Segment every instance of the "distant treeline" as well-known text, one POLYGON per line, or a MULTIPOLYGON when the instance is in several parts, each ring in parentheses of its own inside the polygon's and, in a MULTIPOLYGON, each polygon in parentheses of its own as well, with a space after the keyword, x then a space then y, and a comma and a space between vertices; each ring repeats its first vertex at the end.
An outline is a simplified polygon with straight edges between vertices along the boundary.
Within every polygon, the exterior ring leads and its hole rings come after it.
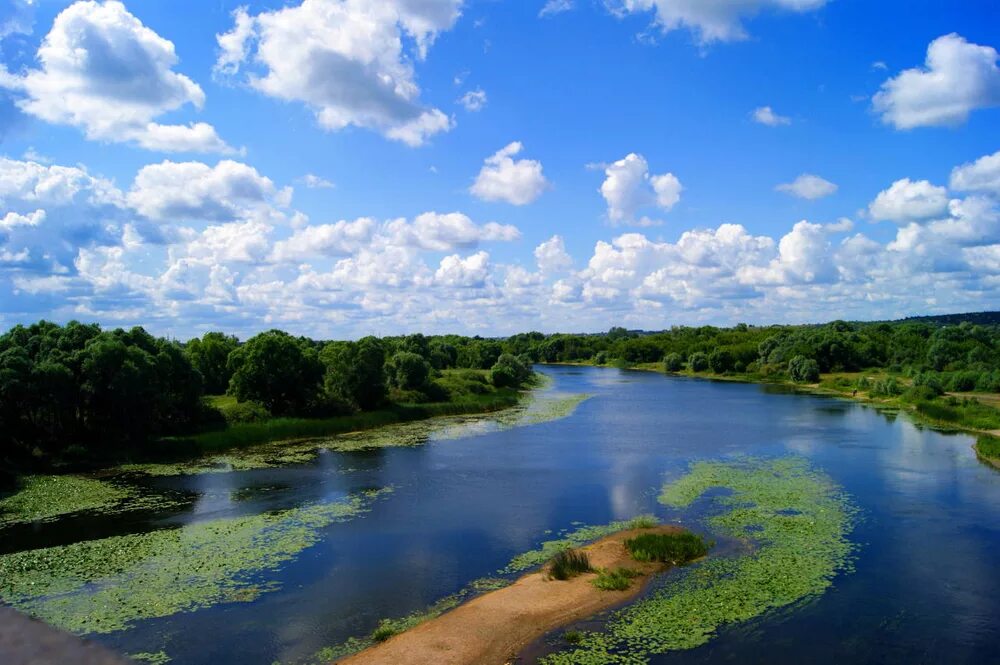
POLYGON ((0 337, 0 460, 9 465, 59 458, 78 449, 86 455, 136 446, 162 436, 189 433, 223 419, 202 397, 227 393, 237 406, 225 414, 228 420, 250 420, 279 416, 322 417, 377 409, 387 404, 449 401, 497 389, 520 387, 531 376, 530 365, 537 362, 581 362, 622 365, 661 362, 666 371, 730 373, 808 381, 818 380, 819 373, 881 369, 907 374, 928 391, 1000 391, 1000 325, 944 325, 931 322, 851 323, 836 321, 825 325, 795 326, 676 327, 660 333, 638 333, 615 327, 605 334, 519 334, 503 339, 416 335, 343 341, 317 341, 272 330, 243 341, 215 331, 184 343, 153 337, 141 329, 103 331, 99 326, 72 322, 64 326, 46 322, 16 327, 0 337))

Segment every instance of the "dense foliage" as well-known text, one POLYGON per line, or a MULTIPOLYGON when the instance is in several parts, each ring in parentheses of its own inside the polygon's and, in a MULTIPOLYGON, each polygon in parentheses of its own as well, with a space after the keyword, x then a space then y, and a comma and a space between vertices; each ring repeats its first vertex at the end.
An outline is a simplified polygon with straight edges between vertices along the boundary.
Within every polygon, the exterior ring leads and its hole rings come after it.
POLYGON ((214 331, 183 344, 153 337, 141 329, 103 331, 100 327, 73 322, 63 326, 47 322, 13 328, 0 337, 0 458, 6 467, 140 445, 155 438, 223 422, 217 407, 229 423, 258 421, 274 416, 329 416, 374 410, 392 403, 440 402, 480 396, 494 390, 517 388, 529 380, 533 362, 583 362, 624 366, 647 363, 671 372, 703 373, 816 383, 821 374, 859 372, 878 374, 851 378, 837 390, 859 390, 876 397, 899 397, 930 418, 941 421, 991 423, 999 416, 995 408, 969 403, 947 403, 945 392, 1000 392, 1000 317, 987 313, 958 317, 875 323, 834 322, 823 325, 786 326, 678 327, 650 334, 615 327, 603 334, 519 334, 503 339, 416 335, 343 341, 317 341, 272 330, 243 341, 214 331), (213 398, 209 409, 201 398, 226 393, 229 398, 213 398))

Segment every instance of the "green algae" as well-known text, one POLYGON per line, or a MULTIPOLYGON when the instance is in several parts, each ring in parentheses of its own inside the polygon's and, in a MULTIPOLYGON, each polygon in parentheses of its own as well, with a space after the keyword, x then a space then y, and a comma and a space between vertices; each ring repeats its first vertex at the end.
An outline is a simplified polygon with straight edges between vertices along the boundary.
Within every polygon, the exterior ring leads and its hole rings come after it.
POLYGON ((172 660, 163 650, 156 652, 143 652, 128 654, 128 656, 131 660, 143 662, 152 665, 165 665, 172 660))
POLYGON ((22 478, 20 490, 12 495, 0 500, 0 528, 20 523, 53 521, 72 513, 84 511, 112 514, 136 510, 166 509, 183 503, 170 497, 151 494, 122 484, 76 475, 36 475, 22 478))
POLYGON ((706 521, 717 533, 752 544, 750 551, 739 556, 709 559, 671 577, 647 597, 611 616, 604 632, 586 632, 575 647, 544 657, 546 665, 648 662, 648 655, 693 648, 707 643, 721 626, 755 618, 772 610, 787 608, 826 591, 837 574, 851 569, 852 544, 847 539, 856 513, 849 500, 826 475, 812 468, 801 457, 769 460, 748 458, 735 461, 696 463, 687 475, 663 488, 659 502, 673 508, 684 508, 710 490, 723 489, 729 492, 710 499, 721 512, 706 521))
POLYGON ((347 520, 366 512, 373 501, 392 490, 384 489, 351 496, 336 502, 312 504, 279 512, 198 522, 183 527, 81 542, 0 556, 0 601, 51 624, 77 634, 113 632, 126 629, 139 620, 167 616, 231 602, 248 602, 279 587, 267 575, 321 539, 323 529, 336 522, 347 520))

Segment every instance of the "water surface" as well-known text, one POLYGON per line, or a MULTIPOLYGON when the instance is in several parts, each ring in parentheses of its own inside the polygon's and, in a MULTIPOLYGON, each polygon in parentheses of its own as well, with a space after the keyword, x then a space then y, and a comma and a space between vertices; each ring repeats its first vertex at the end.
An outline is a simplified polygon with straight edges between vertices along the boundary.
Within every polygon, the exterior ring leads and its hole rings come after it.
MULTIPOLYGON (((303 660, 321 649, 370 632, 381 619, 420 610, 507 565, 511 558, 578 524, 601 524, 646 513, 699 526, 699 510, 671 511, 656 502, 663 481, 683 475, 691 461, 739 455, 804 457, 842 486, 861 512, 850 538, 857 544, 854 572, 839 574, 832 588, 815 599, 724 630, 706 646, 653 658, 660 663, 770 662, 977 663, 1000 661, 1000 573, 993 562, 1000 545, 1000 473, 976 461, 969 436, 941 434, 858 404, 775 391, 762 386, 692 380, 599 368, 545 367, 555 391, 592 394, 568 418, 504 430, 484 426, 467 436, 450 436, 415 446, 344 453, 321 452, 314 462, 290 467, 142 479, 151 491, 188 499, 172 510, 105 517, 78 515, 41 525, 0 530, 0 549, 10 552, 325 504, 382 488, 392 488, 355 517, 318 526, 316 540, 279 565, 257 572, 258 596, 134 623, 129 629, 91 636, 126 653, 163 651, 177 663, 265 664, 303 660)), ((529 659, 548 650, 544 640, 527 651, 529 659)))

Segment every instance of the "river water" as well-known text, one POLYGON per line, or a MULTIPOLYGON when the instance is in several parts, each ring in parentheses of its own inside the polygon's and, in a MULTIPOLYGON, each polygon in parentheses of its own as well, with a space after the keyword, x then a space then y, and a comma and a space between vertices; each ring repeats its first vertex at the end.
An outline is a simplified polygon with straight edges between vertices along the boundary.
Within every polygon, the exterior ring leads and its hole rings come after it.
MULTIPOLYGON (((682 475, 691 462, 748 454, 761 457, 802 456, 842 487, 860 511, 849 539, 856 544, 853 571, 840 573, 824 594, 742 624, 726 626, 705 646, 655 657, 652 662, 885 663, 1000 663, 1000 472, 977 461, 968 435, 949 435, 917 427, 907 419, 850 402, 788 393, 763 386, 695 380, 602 368, 542 367, 553 380, 549 392, 591 394, 568 418, 430 441, 422 445, 320 455, 312 462, 287 467, 156 478, 143 481, 152 490, 189 498, 176 509, 101 518, 78 515, 43 526, 0 531, 3 552, 45 547, 332 502, 365 490, 391 487, 393 491, 372 501, 368 512, 318 528, 313 542, 256 574, 263 591, 251 602, 241 599, 131 623, 129 628, 90 636, 124 652, 164 652, 175 663, 264 665, 302 660, 322 649, 371 632, 380 619, 420 611, 476 579, 494 575, 516 555, 581 524, 602 524, 648 512, 698 528, 698 515, 668 510, 656 501, 664 481, 682 475)), ((545 650, 544 643, 529 650, 529 658, 545 650)))

